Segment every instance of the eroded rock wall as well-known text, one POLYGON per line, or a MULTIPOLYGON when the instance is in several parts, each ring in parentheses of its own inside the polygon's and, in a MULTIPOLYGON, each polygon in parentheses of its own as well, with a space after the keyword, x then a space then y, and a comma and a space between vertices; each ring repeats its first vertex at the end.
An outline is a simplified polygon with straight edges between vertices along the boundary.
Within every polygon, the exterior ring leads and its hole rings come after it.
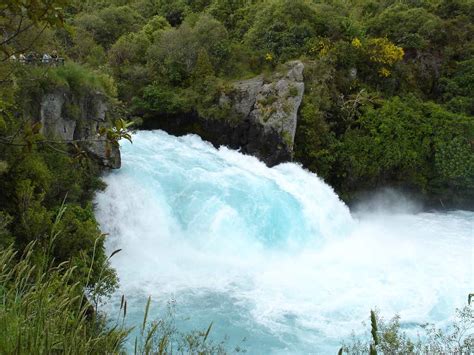
POLYGON ((59 89, 44 95, 41 100, 39 116, 42 126, 42 133, 49 138, 68 142, 73 141, 77 142, 94 158, 98 160, 101 165, 111 168, 120 168, 121 161, 119 148, 107 142, 105 138, 98 135, 99 127, 108 125, 107 118, 107 114, 109 106, 107 97, 98 92, 88 93, 78 97, 65 89, 59 89))
POLYGON ((292 159, 294 140, 297 124, 297 116, 304 92, 303 71, 305 66, 299 61, 293 61, 286 64, 283 72, 277 72, 267 79, 260 77, 235 83, 233 89, 229 95, 233 113, 238 117, 237 126, 244 124, 248 129, 239 139, 242 151, 256 156, 271 166, 292 159))
POLYGON ((303 97, 304 89, 303 75, 304 65, 301 61, 293 61, 285 64, 282 69, 268 77, 260 76, 232 83, 219 99, 218 106, 227 113, 220 118, 210 118, 202 117, 197 113, 167 117, 161 117, 151 120, 147 120, 144 124, 144 128, 153 129, 163 129, 175 135, 195 133, 217 146, 224 145, 250 155, 256 156, 270 166, 292 160, 294 140, 297 124, 297 114, 303 97))

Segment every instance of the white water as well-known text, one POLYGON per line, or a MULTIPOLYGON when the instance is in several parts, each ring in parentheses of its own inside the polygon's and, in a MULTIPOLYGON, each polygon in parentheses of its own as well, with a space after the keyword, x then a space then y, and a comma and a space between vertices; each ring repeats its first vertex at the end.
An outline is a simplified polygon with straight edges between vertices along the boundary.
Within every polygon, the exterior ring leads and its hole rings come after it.
POLYGON ((213 338, 220 340, 227 334, 229 346, 243 345, 250 354, 277 353, 335 353, 342 339, 363 330, 361 323, 375 306, 388 318, 398 313, 407 328, 429 321, 444 326, 457 307, 465 305, 468 293, 474 291, 474 213, 462 211, 446 213, 416 213, 372 208, 353 217, 331 188, 316 176, 293 164, 284 164, 270 169, 254 158, 223 148, 217 150, 194 135, 177 138, 160 131, 138 133, 133 138, 134 144, 122 144, 123 167, 104 178, 109 188, 97 196, 97 216, 103 231, 110 233, 107 250, 123 249, 111 260, 120 278, 121 288, 105 310, 116 315, 120 295, 125 294, 129 302, 128 324, 138 324, 142 318, 146 299, 150 294, 155 302, 150 316, 159 318, 168 299, 175 298, 177 323, 181 330, 204 329, 213 320, 213 338))

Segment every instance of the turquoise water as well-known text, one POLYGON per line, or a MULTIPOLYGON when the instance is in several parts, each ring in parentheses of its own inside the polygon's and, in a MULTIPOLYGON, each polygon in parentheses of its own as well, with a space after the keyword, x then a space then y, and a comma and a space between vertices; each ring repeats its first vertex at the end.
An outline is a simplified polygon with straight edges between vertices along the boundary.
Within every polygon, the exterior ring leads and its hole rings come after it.
POLYGON ((230 349, 239 344, 251 354, 284 353, 336 353, 341 341, 355 331, 357 335, 364 330, 361 322, 367 319, 371 308, 376 306, 387 318, 398 313, 404 322, 411 325, 432 321, 443 327, 456 307, 464 305, 474 283, 473 259, 474 213, 463 211, 444 213, 416 213, 406 201, 401 201, 396 209, 389 209, 378 203, 352 214, 331 188, 315 175, 290 162, 270 169, 256 159, 225 148, 216 149, 196 136, 175 137, 159 131, 134 134, 133 144, 122 144, 123 168, 106 175, 107 190, 97 196, 97 216, 103 231, 110 233, 107 244, 108 251, 123 249, 111 260, 120 278, 120 290, 103 309, 112 315, 117 314, 122 293, 128 298, 128 325, 141 323, 147 296, 152 296, 151 318, 162 316, 171 299, 177 324, 180 330, 204 329, 213 321, 212 337, 218 341, 225 338, 230 349))

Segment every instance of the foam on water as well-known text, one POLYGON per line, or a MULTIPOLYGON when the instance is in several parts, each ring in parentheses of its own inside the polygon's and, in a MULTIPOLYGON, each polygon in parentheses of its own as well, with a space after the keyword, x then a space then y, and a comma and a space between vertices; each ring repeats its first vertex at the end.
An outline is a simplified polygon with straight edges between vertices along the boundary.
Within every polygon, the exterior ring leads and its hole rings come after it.
POLYGON ((362 331, 361 321, 367 319, 370 309, 377 306, 386 317, 398 313, 408 325, 430 321, 443 325, 454 312, 454 308, 463 305, 474 284, 473 257, 474 213, 462 211, 443 213, 414 213, 367 211, 353 217, 331 188, 315 175, 294 164, 283 164, 270 169, 256 159, 225 148, 216 149, 196 136, 176 137, 157 131, 137 133, 133 138, 134 143, 122 145, 123 168, 106 176, 107 189, 97 196, 97 217, 103 230, 110 233, 107 250, 123 249, 111 260, 120 277, 121 289, 105 309, 115 315, 121 293, 129 299, 129 324, 140 323, 146 298, 151 295, 155 303, 151 316, 159 316, 167 300, 175 298, 177 325, 181 329, 205 328, 213 320, 213 337, 220 339, 227 335, 232 346, 247 338, 243 345, 251 353, 282 353, 335 352, 341 340, 353 331, 362 331))

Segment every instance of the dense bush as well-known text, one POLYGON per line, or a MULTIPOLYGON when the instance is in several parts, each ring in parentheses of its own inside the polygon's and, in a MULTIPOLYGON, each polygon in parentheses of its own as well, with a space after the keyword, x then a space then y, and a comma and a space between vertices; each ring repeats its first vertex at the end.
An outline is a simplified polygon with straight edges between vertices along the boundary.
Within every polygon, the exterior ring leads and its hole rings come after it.
POLYGON ((75 18, 75 24, 80 28, 92 34, 97 42, 104 47, 108 48, 123 34, 133 31, 139 30, 143 25, 143 18, 132 8, 128 6, 111 6, 93 13, 83 12, 75 18))
POLYGON ((342 136, 341 156, 344 166, 344 170, 348 172, 347 183, 368 189, 374 186, 380 186, 388 182, 397 185, 413 187, 422 193, 444 199, 453 200, 474 197, 472 194, 474 186, 474 156, 471 145, 474 134, 474 121, 466 116, 452 113, 435 104, 421 102, 412 97, 395 98, 385 102, 381 108, 368 108, 356 122, 355 127, 342 136))
POLYGON ((253 24, 250 28, 246 35, 246 42, 252 48, 263 53, 269 53, 284 60, 296 57, 303 54, 302 49, 308 40, 315 37, 330 37, 341 35, 343 31, 341 17, 331 6, 320 4, 316 6, 310 1, 303 0, 291 1, 282 0, 278 1, 267 2, 259 8, 253 24))
POLYGON ((474 334, 472 325, 474 321, 474 311, 472 307, 468 305, 464 307, 456 310, 455 316, 450 324, 442 329, 438 329, 432 324, 424 324, 418 327, 418 339, 410 337, 404 329, 399 316, 396 316, 388 321, 381 317, 377 311, 371 311, 370 324, 370 336, 367 331, 364 338, 354 336, 350 342, 344 344, 340 350, 340 354, 404 354, 408 355, 417 354, 431 354, 435 355, 448 354, 468 354, 474 352, 474 334))
MULTIPOLYGON (((111 74, 115 79, 119 97, 127 104, 130 114, 157 120, 161 116, 196 114, 210 118, 225 118, 229 110, 215 105, 230 81, 247 78, 274 70, 280 63, 297 58, 305 60, 305 96, 300 109, 294 156, 307 167, 324 177, 347 199, 358 189, 388 184, 405 185, 435 200, 445 199, 450 188, 457 192, 452 196, 472 195, 470 169, 456 168, 456 176, 440 173, 461 153, 470 157, 472 152, 466 144, 470 138, 469 129, 452 128, 457 122, 451 112, 470 127, 474 110, 474 102, 472 98, 474 41, 474 5, 468 0, 409 1, 404 2, 361 0, 350 3, 338 1, 290 0, 182 0, 176 1, 118 0, 113 1, 72 1, 67 12, 65 29, 55 32, 49 29, 44 41, 37 45, 42 52, 50 43, 83 66, 67 65, 62 69, 49 71, 45 79, 19 85, 23 92, 43 92, 52 83, 77 88, 102 87, 112 94, 115 87, 106 75, 100 76, 97 72, 111 74), (424 152, 418 146, 415 154, 403 142, 428 136, 426 126, 433 126, 433 112, 441 112, 448 131, 454 130, 460 136, 442 149, 433 142, 450 140, 451 133, 441 139, 430 137, 431 147, 424 152), (390 126, 381 138, 365 126, 370 121, 375 127, 390 126), (91 79, 87 67, 96 69, 91 79)), ((35 105, 35 95, 29 95, 27 105, 35 105)))
POLYGON ((432 43, 436 43, 440 45, 444 44, 447 38, 443 30, 443 24, 441 19, 433 13, 422 7, 413 7, 403 4, 396 4, 387 8, 378 16, 368 23, 369 32, 379 36, 387 36, 388 38, 404 48, 425 49, 432 43))

